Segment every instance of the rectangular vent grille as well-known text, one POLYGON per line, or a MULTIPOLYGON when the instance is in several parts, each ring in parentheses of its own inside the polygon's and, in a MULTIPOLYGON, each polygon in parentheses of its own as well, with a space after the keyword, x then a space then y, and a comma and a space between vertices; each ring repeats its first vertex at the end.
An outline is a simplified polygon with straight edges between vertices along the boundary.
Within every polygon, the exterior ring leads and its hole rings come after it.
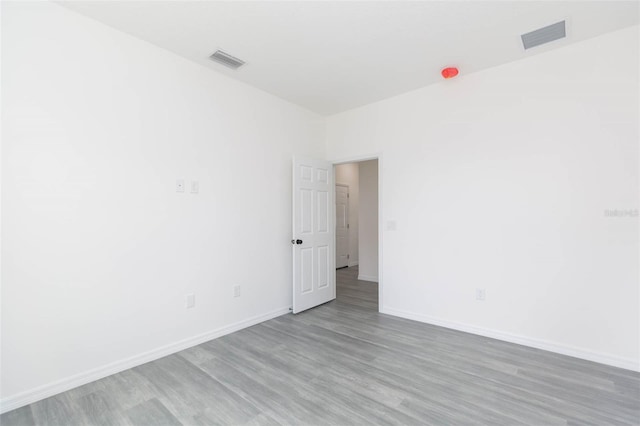
POLYGON ((560 21, 560 22, 550 25, 528 33, 522 35, 521 37, 525 49, 528 49, 553 41, 566 37, 565 21, 560 21))
POLYGON ((226 53, 220 50, 218 50, 210 56, 210 59, 221 64, 226 66, 232 69, 236 70, 240 67, 245 64, 245 62, 226 53))

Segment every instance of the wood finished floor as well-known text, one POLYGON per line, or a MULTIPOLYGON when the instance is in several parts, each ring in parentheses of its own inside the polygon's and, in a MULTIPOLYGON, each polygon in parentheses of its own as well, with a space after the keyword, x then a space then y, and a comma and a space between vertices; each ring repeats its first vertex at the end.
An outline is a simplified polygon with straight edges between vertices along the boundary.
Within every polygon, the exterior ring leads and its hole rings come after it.
POLYGON ((286 315, 86 385, 2 415, 0 419, 1 426, 20 425, 278 425, 370 424, 497 425, 640 425, 640 374, 534 349, 380 314, 377 310, 377 284, 357 281, 357 268, 338 270, 337 300, 299 315, 286 315))

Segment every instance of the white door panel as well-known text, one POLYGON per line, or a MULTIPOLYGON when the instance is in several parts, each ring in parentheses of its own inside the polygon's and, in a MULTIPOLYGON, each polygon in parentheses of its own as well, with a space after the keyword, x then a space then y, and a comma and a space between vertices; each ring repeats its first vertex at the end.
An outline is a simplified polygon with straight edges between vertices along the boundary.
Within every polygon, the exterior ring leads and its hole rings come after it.
POLYGON ((335 299, 335 257, 333 253, 333 235, 335 213, 333 201, 333 166, 325 161, 308 159, 294 158, 293 169, 293 312, 297 313, 329 301, 335 299))

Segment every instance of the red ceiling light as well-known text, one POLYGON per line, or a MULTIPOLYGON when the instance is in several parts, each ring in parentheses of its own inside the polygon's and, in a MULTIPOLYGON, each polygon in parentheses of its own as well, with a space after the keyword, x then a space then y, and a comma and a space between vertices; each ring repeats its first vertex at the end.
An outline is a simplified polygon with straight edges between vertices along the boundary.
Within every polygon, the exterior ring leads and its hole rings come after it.
POLYGON ((442 76, 446 79, 450 79, 457 76, 459 72, 459 70, 455 67, 446 67, 448 68, 444 68, 441 72, 442 76))

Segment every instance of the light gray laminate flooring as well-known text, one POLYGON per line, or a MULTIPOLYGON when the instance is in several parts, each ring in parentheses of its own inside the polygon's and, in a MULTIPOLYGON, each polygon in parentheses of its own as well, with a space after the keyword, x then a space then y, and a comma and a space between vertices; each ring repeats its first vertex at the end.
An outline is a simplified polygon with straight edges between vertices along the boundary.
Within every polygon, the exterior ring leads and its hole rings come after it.
POLYGON ((357 280, 357 267, 338 270, 337 300, 298 315, 286 315, 123 372, 7 413, 0 418, 2 425, 193 425, 303 425, 400 424, 467 425, 476 424, 499 425, 635 425, 640 424, 640 374, 547 352, 377 313, 377 284, 357 280))

